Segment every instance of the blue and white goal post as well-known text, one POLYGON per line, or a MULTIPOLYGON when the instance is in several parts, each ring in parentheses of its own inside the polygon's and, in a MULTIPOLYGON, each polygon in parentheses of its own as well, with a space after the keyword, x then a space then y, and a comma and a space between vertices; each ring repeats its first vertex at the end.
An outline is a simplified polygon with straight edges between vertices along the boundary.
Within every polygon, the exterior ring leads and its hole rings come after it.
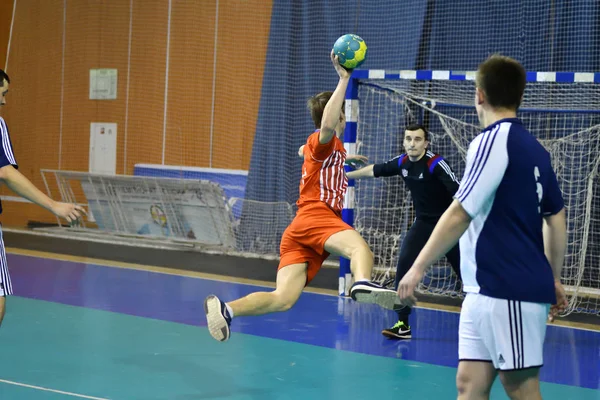
MULTIPOLYGON (((565 202, 569 227, 568 249, 563 272, 563 281, 572 295, 571 309, 600 309, 600 225, 593 222, 600 220, 600 181, 598 170, 600 163, 600 72, 529 72, 524 97, 518 113, 519 118, 550 152, 565 202)), ((344 144, 348 155, 361 154, 369 157, 369 164, 384 162, 402 153, 402 129, 410 123, 422 123, 431 132, 431 150, 443 156, 460 179, 464 170, 464 162, 469 143, 481 131, 474 107, 476 71, 386 70, 354 70, 345 97, 346 128, 344 134, 344 144)), ((349 181, 342 214, 344 221, 357 229, 369 244, 375 255, 375 271, 380 282, 394 275, 400 243, 414 217, 407 192, 402 183, 389 184, 387 179, 366 179, 359 182, 349 181)), ((456 295, 449 270, 443 263, 430 269, 419 289, 433 293, 456 295)), ((347 296, 352 280, 349 261, 341 257, 339 273, 339 295, 347 296)))

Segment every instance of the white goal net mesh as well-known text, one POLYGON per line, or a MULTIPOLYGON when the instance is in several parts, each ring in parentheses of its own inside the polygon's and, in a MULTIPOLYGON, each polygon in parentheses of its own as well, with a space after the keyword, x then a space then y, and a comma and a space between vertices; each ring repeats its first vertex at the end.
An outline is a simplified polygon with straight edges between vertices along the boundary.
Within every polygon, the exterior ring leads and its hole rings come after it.
MULTIPOLYGON (((568 223, 568 247, 562 279, 571 294, 569 312, 599 313, 600 307, 600 210, 598 196, 598 171, 600 158, 600 85, 587 83, 530 82, 527 86, 526 92, 519 116, 527 127, 550 152, 566 204, 568 223)), ((470 142, 480 131, 473 104, 474 82, 469 80, 460 81, 374 80, 359 80, 359 111, 357 141, 357 153, 368 156, 371 163, 384 162, 404 152, 402 146, 403 132, 406 125, 417 122, 424 123, 432 133, 431 150, 442 155, 460 178, 463 174, 466 154, 470 142)), ((414 218, 410 194, 399 177, 356 181, 355 226, 371 246, 375 254, 375 279, 384 282, 394 278, 401 243, 414 218)), ((420 287, 421 292, 457 296, 459 287, 449 265, 442 259, 428 271, 420 287)))

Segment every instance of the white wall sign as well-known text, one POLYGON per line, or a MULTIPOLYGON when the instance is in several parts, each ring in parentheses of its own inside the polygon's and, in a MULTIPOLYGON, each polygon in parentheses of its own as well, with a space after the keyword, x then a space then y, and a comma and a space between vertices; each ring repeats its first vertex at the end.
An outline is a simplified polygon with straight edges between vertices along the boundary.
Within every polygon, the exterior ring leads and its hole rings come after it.
POLYGON ((113 100, 117 98, 117 69, 90 69, 90 87, 89 98, 95 100, 113 100))
POLYGON ((89 171, 93 173, 116 175, 117 139, 117 123, 107 123, 95 122, 91 123, 90 136, 89 171))

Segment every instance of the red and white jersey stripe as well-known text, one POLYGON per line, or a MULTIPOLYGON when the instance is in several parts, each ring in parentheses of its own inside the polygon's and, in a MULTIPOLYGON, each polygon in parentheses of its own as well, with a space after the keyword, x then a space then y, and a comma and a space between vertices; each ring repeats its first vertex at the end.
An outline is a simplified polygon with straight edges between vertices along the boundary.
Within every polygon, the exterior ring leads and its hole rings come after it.
POLYGON ((347 179, 344 168, 346 157, 346 152, 340 139, 334 136, 330 142, 325 144, 319 144, 319 130, 310 135, 304 148, 304 161, 302 169, 302 177, 299 188, 300 196, 297 203, 298 207, 319 201, 326 204, 337 213, 341 213, 343 206, 343 201, 347 186, 347 179))

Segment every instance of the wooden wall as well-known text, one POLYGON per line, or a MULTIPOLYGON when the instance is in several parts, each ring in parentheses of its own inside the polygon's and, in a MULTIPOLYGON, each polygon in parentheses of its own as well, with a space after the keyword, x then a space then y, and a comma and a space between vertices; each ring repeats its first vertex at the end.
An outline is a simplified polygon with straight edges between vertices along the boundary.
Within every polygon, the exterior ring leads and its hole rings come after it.
POLYGON ((10 28, 12 17, 13 5, 13 1, 4 0, 6 1, 0 1, 0 69, 4 69, 6 58, 8 42, 10 28))
MULTIPOLYGON (((268 41, 272 2, 264 0, 220 0, 215 44, 217 0, 172 0, 169 11, 169 0, 88 0, 68 1, 65 9, 63 0, 18 0, 8 66, 12 84, 6 105, 1 112, 9 127, 20 170, 39 187, 44 188, 39 169, 88 171, 90 122, 116 122, 118 126, 117 174, 132 174, 135 163, 163 163, 167 164, 206 167, 248 170, 259 104, 268 41), (109 101, 89 100, 89 69, 115 67, 118 71, 118 99, 109 101)), ((8 226, 23 226, 29 221, 56 222, 51 214, 30 204, 4 201, 5 211, 0 219, 8 226)), ((12 8, 11 2, 0 2, 0 65, 4 65, 12 8)), ((1 195, 12 195, 5 187, 1 195)))

